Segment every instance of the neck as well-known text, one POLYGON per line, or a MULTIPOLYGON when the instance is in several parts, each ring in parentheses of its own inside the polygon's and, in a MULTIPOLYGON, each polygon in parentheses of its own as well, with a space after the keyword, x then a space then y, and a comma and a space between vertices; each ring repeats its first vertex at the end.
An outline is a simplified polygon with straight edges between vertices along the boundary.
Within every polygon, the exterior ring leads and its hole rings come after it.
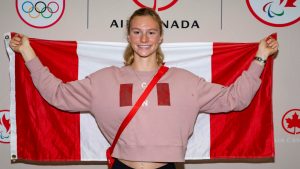
POLYGON ((156 58, 154 59, 148 58, 144 58, 136 57, 135 56, 134 61, 131 66, 134 70, 139 71, 152 71, 158 69, 159 65, 157 63, 156 58))

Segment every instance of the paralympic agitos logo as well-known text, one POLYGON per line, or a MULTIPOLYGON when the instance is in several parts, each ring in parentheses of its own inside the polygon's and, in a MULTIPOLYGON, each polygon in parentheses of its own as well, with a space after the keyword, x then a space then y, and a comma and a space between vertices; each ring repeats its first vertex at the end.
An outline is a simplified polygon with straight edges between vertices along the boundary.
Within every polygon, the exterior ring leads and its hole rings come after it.
POLYGON ((247 5, 252 14, 260 21, 265 24, 270 26, 281 27, 288 26, 298 22, 300 19, 300 1, 292 0, 247 0, 247 5))
POLYGON ((39 0, 41 1, 33 0, 16 0, 16 9, 19 16, 26 24, 32 27, 39 28, 46 28, 51 26, 58 22, 61 18, 64 12, 65 6, 65 0, 39 0))

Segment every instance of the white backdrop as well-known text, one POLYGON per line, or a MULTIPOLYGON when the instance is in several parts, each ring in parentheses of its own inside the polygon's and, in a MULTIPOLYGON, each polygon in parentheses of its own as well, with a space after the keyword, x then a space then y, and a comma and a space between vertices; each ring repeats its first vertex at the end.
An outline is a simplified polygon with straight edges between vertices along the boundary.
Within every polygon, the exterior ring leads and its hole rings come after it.
MULTIPOLYGON (((178 164, 179 168, 194 169, 198 168, 217 169, 231 168, 242 169, 252 168, 261 169, 280 169, 284 168, 295 169, 299 167, 298 165, 300 148, 300 135, 292 135, 285 132, 281 124, 282 116, 289 110, 295 108, 300 108, 300 80, 299 76, 300 70, 300 58, 298 50, 300 42, 300 22, 287 27, 271 27, 260 22, 250 13, 245 1, 219 0, 182 0, 167 10, 158 12, 164 21, 174 22, 175 19, 179 25, 183 22, 189 22, 189 28, 169 28, 165 30, 164 42, 205 42, 209 41, 230 42, 255 42, 272 33, 277 32, 280 45, 280 51, 278 56, 275 60, 274 69, 274 73, 273 100, 276 153, 274 162, 264 163, 205 163, 201 162, 190 164, 178 164), (195 19, 201 28, 190 28, 195 19)), ((27 25, 20 19, 16 11, 15 4, 15 0, 2 0, 0 6, 0 34, 13 31, 20 32, 32 37, 47 39, 64 40, 110 41, 117 42, 126 42, 125 27, 121 28, 121 20, 125 21, 138 6, 131 0, 67 0, 64 13, 60 21, 56 24, 48 28, 40 29, 34 28, 27 25), (118 29, 116 26, 110 27, 114 19, 118 25, 118 29)), ((106 168, 106 165, 73 165, 43 166, 19 163, 17 164, 11 164, 10 160, 9 145, 0 143, 0 168, 30 169, 51 168, 63 169, 76 168, 93 169, 106 168)), ((8 58, 5 52, 3 40, 0 45, 0 79, 1 84, 0 91, 0 110, 5 109, 9 109, 9 68, 8 58)), ((166 2, 171 2, 171 0, 165 1, 157 1, 158 7, 164 6, 166 2)), ((147 5, 151 5, 154 0, 139 0, 147 5)))

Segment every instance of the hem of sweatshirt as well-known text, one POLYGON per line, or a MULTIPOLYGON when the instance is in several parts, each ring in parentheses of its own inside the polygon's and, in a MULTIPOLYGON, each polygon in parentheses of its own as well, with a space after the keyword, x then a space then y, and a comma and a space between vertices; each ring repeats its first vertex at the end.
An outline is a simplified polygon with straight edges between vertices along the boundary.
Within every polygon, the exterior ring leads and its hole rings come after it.
POLYGON ((31 73, 35 72, 43 68, 44 66, 41 62, 38 57, 36 57, 26 62, 25 63, 26 67, 28 68, 31 73))
POLYGON ((145 146, 137 145, 121 145, 117 144, 113 152, 112 156, 116 158, 121 159, 133 161, 137 161, 158 162, 184 162, 185 150, 187 149, 182 146, 178 145, 179 146, 165 145, 160 145, 156 146, 152 145, 143 145, 145 146))

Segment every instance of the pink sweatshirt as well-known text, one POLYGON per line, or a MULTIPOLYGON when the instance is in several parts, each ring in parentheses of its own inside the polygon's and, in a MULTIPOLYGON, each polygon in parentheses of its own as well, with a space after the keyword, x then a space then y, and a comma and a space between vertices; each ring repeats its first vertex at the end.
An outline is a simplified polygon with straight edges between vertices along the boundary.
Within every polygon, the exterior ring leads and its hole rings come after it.
MULTIPOLYGON (((241 110, 248 106, 258 89, 261 82, 260 77, 263 67, 253 61, 248 70, 243 72, 241 76, 231 85, 227 87, 217 84, 210 83, 186 70, 178 68, 170 68, 154 88, 131 122, 129 124, 122 134, 114 150, 112 156, 117 158, 135 161, 168 162, 183 162, 187 146, 188 138, 192 134, 196 118, 199 112, 206 112, 210 113, 221 112, 226 112, 234 110, 241 110)), ((143 91, 145 86, 143 82, 149 83, 156 71, 144 72, 135 71, 129 66, 125 66, 120 68, 113 66, 99 70, 82 80, 64 83, 49 72, 48 68, 43 66, 37 57, 26 64, 31 73, 34 84, 44 98, 52 105, 60 109, 68 111, 90 111, 94 116, 103 134, 111 144, 120 124, 143 91)))

